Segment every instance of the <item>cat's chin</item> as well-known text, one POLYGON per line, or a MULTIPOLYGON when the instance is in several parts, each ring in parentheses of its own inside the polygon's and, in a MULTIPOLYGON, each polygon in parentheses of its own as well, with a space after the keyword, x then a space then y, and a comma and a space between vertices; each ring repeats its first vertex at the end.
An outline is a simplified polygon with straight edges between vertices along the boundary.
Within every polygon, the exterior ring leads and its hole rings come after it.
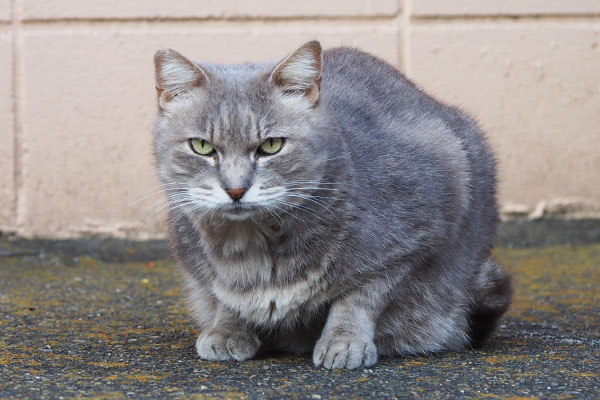
POLYGON ((225 219, 238 221, 247 220, 251 218, 257 214, 257 210, 253 207, 243 206, 235 206, 231 206, 226 208, 221 209, 219 213, 220 216, 225 219))

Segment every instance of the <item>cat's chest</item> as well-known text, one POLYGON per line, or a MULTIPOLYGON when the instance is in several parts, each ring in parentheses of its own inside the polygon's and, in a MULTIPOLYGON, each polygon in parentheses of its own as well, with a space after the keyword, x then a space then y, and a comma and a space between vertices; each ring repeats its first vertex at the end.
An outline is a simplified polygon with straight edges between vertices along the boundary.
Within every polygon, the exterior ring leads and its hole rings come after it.
POLYGON ((246 224, 239 224, 228 227, 222 227, 220 231, 212 231, 213 236, 204 240, 210 246, 209 253, 214 268, 215 278, 212 284, 212 291, 215 297, 228 308, 238 313, 243 319, 260 324, 274 323, 295 313, 315 295, 315 283, 320 276, 316 274, 300 277, 287 276, 282 281, 281 276, 293 270, 294 258, 277 256, 271 247, 278 245, 277 236, 274 232, 246 224))
POLYGON ((250 287, 262 283, 267 283, 271 281, 277 261, 270 246, 276 245, 276 233, 264 228, 260 229, 251 223, 238 222, 220 226, 204 232, 203 239, 206 251, 214 270, 216 280, 224 286, 239 287, 250 287))
POLYGON ((266 285, 243 291, 234 290, 221 286, 217 281, 213 286, 213 293, 221 303, 231 310, 239 314, 245 320, 260 325, 274 324, 285 319, 297 319, 301 309, 306 306, 316 295, 316 285, 309 280, 303 280, 280 287, 271 285, 266 285))

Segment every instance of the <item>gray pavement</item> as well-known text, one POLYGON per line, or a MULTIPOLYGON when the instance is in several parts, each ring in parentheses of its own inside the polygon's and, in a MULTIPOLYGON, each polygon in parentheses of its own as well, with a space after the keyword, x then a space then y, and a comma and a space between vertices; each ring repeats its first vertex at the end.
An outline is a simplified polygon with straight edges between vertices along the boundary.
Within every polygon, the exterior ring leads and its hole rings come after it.
POLYGON ((538 221, 503 224, 497 257, 513 274, 516 286, 515 302, 495 336, 482 350, 417 357, 384 358, 371 369, 348 371, 314 369, 308 356, 266 354, 250 362, 205 362, 196 357, 193 346, 197 333, 185 309, 173 263, 167 256, 166 244, 161 241, 139 243, 115 240, 35 241, 0 239, 0 398, 216 398, 220 399, 265 398, 343 399, 358 398, 600 398, 600 221, 538 221))

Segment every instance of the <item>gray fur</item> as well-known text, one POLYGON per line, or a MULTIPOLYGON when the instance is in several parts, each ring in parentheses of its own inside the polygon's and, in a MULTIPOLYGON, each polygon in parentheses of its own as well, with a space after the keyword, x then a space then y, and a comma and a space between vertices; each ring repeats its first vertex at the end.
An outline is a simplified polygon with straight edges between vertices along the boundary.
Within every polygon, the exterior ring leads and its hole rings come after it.
MULTIPOLYGON (((170 239, 174 253, 183 269, 191 310, 201 330, 196 347, 201 358, 245 360, 254 356, 260 347, 300 353, 312 351, 314 363, 329 368, 356 368, 375 364, 378 355, 415 354, 461 349, 482 343, 509 305, 511 293, 509 276, 490 258, 497 224, 494 161, 489 148, 476 124, 461 112, 440 103, 423 93, 390 65, 356 49, 338 48, 321 52, 318 42, 309 42, 284 62, 286 79, 302 90, 286 88, 272 73, 281 70, 282 63, 230 65, 196 64, 194 74, 202 78, 184 87, 163 80, 160 63, 184 58, 172 51, 157 53, 157 84, 161 101, 153 135, 158 173, 170 202, 170 239), (273 156, 255 157, 256 148, 268 137, 287 137, 281 152, 273 156), (207 139, 219 152, 215 158, 194 154, 186 143, 189 138, 207 139), (248 190, 239 203, 234 203, 224 190, 234 188, 248 190), (173 87, 171 96, 160 90, 173 87)), ((169 65, 171 75, 186 63, 169 65)))

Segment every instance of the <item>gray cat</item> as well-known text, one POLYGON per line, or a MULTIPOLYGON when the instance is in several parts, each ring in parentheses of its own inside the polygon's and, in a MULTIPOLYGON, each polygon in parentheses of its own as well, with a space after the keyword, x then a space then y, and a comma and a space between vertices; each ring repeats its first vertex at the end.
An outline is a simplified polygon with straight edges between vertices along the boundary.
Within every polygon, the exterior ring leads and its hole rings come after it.
POLYGON ((157 51, 155 61, 159 111, 155 122, 154 145, 158 174, 168 197, 171 247, 182 269, 192 313, 201 330, 195 346, 200 357, 209 360, 245 360, 255 356, 259 348, 301 353, 312 351, 314 365, 329 368, 371 367, 381 355, 419 354, 479 346, 487 338, 510 303, 511 291, 510 279, 490 255, 498 221, 493 156, 475 122, 454 108, 443 105, 419 90, 393 67, 369 54, 347 47, 322 51, 318 41, 304 44, 281 62, 234 65, 196 64, 172 50, 157 51))

